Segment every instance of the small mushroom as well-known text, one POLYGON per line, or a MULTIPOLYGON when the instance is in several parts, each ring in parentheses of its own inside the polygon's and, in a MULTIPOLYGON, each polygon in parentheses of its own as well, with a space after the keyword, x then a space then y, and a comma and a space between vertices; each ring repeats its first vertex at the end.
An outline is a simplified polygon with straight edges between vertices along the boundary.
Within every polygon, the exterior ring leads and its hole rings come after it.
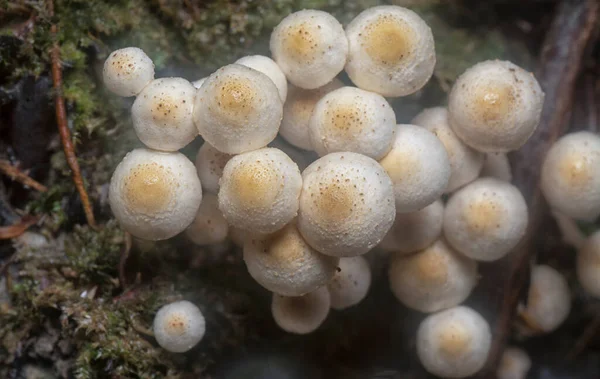
POLYGON ((112 52, 106 60, 103 69, 103 80, 106 87, 112 92, 120 96, 126 97, 135 96, 154 78, 154 65, 151 59, 146 55, 144 51, 136 47, 127 47, 112 52))
POLYGON ((331 303, 331 308, 338 310, 342 310, 348 308, 357 304, 363 300, 367 294, 371 283, 371 270, 369 264, 365 258, 361 256, 355 257, 346 257, 340 258, 337 271, 328 286, 331 303))
POLYGON ((314 291, 305 295, 297 297, 288 297, 276 294, 273 294, 271 310, 274 319, 277 325, 282 329, 290 333, 299 334, 307 334, 316 330, 326 319, 330 309, 330 296, 327 287, 322 287, 314 291))
POLYGON ((168 351, 176 353, 182 353, 188 351, 201 341, 205 333, 205 318, 197 306, 190 302, 184 300, 168 304, 159 309, 154 319, 153 326, 153 331, 158 344, 163 348, 168 351))
POLYGON ((268 147, 276 148, 280 150, 290 157, 298 166, 301 172, 319 157, 315 152, 311 151, 305 151, 298 148, 287 142, 285 139, 279 136, 269 144, 268 147))
POLYGON ((530 357, 523 349, 516 347, 507 347, 503 352, 497 371, 497 379, 526 379, 532 364, 530 357))
POLYGON ((228 235, 228 224, 218 206, 217 196, 211 193, 204 194, 204 195, 196 216, 193 222, 186 230, 186 236, 194 243, 198 245, 215 245, 225 241, 228 235))
POLYGON ((481 177, 492 177, 508 182, 512 182, 512 172, 510 164, 507 155, 503 153, 486 153, 483 167, 481 173, 481 177))
POLYGON ((198 175, 204 189, 212 193, 218 193, 219 189, 219 181, 223 173, 223 169, 227 163, 234 155, 223 153, 216 149, 207 142, 205 142, 200 148, 196 156, 195 163, 198 175))
POLYGON ((271 79, 277 88, 281 99, 282 103, 286 101, 288 86, 286 77, 278 65, 271 58, 260 55, 253 55, 240 58, 235 63, 251 68, 263 73, 271 79))
POLYGON ((596 231, 586 239, 578 253, 576 266, 577 276, 579 282, 585 291, 594 297, 600 298, 600 231, 596 231))

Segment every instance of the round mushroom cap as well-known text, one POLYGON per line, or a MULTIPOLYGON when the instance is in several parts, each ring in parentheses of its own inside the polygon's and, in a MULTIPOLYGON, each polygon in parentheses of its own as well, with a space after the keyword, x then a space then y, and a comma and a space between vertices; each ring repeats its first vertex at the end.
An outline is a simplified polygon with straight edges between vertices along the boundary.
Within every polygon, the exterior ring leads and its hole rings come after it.
POLYGON ((456 306, 464 301, 470 294, 477 284, 477 265, 476 261, 461 255, 456 252, 442 240, 438 240, 434 244, 423 250, 411 255, 397 254, 393 256, 389 270, 390 287, 396 298, 407 307, 423 312, 430 313, 456 306))
POLYGON ((465 71, 456 81, 449 96, 448 112, 450 124, 455 133, 467 144, 481 152, 506 152, 519 149, 529 138, 538 126, 544 99, 544 93, 533 75, 512 63, 507 61, 491 60, 479 63, 465 71))
POLYGON ((343 87, 343 83, 337 79, 334 80, 321 87, 311 90, 307 90, 291 85, 289 86, 289 90, 283 110, 283 117, 279 132, 286 141, 295 146, 305 150, 312 150, 309 132, 309 122, 314 108, 318 101, 328 93, 339 88, 343 87))
POLYGON ((528 223, 528 212, 525 200, 519 190, 509 183, 490 177, 478 179, 454 193, 447 203, 444 218, 443 232, 447 240, 455 249, 469 257, 481 261, 493 261, 501 258, 510 252, 518 243, 525 234, 528 223))
POLYGON ((348 60, 345 69, 350 78, 355 85, 362 89, 378 93, 387 97, 405 96, 414 93, 423 87, 432 76, 436 60, 434 41, 431 29, 416 13, 408 9, 397 6, 375 6, 364 11, 348 24, 346 30, 349 46, 348 60))
POLYGON ((600 298, 600 231, 598 231, 587 238, 580 251, 578 252, 576 269, 579 282, 586 292, 595 297, 600 298))
POLYGON ((292 222, 279 231, 261 238, 247 238, 244 244, 244 260, 251 276, 262 286, 271 292, 286 296, 301 296, 313 291, 327 284, 333 277, 336 271, 339 259, 335 257, 326 256, 317 252, 306 243, 298 231, 296 225, 292 222))
POLYGON ((423 208, 432 203, 442 195, 447 187, 451 173, 451 169, 447 153, 444 146, 434 134, 419 126, 404 124, 397 126, 396 135, 391 151, 379 162, 390 177, 394 187, 396 210, 399 213, 413 212, 423 208))
POLYGON ((103 80, 106 87, 112 92, 120 96, 128 97, 135 96, 140 93, 145 86, 154 78, 154 65, 151 59, 146 55, 144 51, 136 47, 129 47, 113 51, 105 61, 103 69, 103 80))
POLYGON ((512 182, 512 172, 510 164, 507 155, 504 153, 486 153, 483 167, 481 173, 481 177, 492 177, 508 182, 512 182))
POLYGON ((357 153, 346 152, 344 153, 331 153, 313 162, 302 174, 303 181, 298 218, 298 227, 302 235, 311 246, 323 254, 341 257, 362 255, 378 244, 392 226, 395 215, 393 184, 380 165, 372 159, 357 153))
POLYGON ((198 176, 202 184, 203 188, 212 193, 218 193, 220 187, 219 185, 219 181, 223 173, 223 169, 227 163, 233 156, 219 151, 212 146, 208 142, 204 142, 198 151, 195 162, 198 176))
POLYGON ((313 89, 321 87, 332 81, 343 69, 346 62, 348 51, 348 43, 343 27, 333 16, 326 12, 317 10, 301 10, 287 16, 276 26, 271 35, 270 48, 273 58, 290 82, 295 86, 306 89, 313 89))
POLYGON ((412 119, 411 124, 417 125, 423 127, 437 136, 444 146, 448 155, 449 162, 451 169, 451 173, 445 193, 449 193, 471 182, 477 178, 482 168, 484 161, 484 154, 477 151, 462 142, 454 132, 450 126, 448 120, 448 113, 446 107, 435 107, 425 109, 412 119))
POLYGON ((268 147, 276 148, 280 150, 290 157, 298 166, 301 172, 319 157, 315 152, 302 150, 292 145, 285 141, 286 140, 279 136, 269 144, 268 147))
POLYGON ((202 78, 192 82, 192 85, 197 89, 201 88, 201 87, 208 77, 203 77, 205 78, 202 78))
POLYGON ((361 256, 349 257, 340 258, 339 263, 339 267, 328 286, 331 303, 331 308, 338 310, 342 310, 355 305, 362 301, 367 295, 371 282, 371 270, 369 264, 365 258, 361 256))
POLYGON ((515 347, 509 347, 504 350, 498 367, 497 374, 497 379, 526 379, 532 364, 531 360, 527 353, 523 349, 515 347))
POLYGON ((171 151, 176 151, 186 146, 198 135, 198 131, 193 122, 192 115, 196 90, 190 82, 181 78, 162 78, 151 81, 141 92, 137 97, 132 107, 132 119, 134 129, 139 139, 148 147, 156 150, 171 151))
POLYGON ((271 311, 275 322, 279 327, 287 332, 297 334, 307 334, 316 330, 326 319, 330 308, 330 296, 327 287, 322 287, 314 291, 305 295, 297 297, 289 297, 273 294, 271 311))
POLYGON ((235 63, 249 67, 263 73, 271 79, 277 88, 282 102, 284 103, 286 100, 288 90, 288 86, 286 77, 275 61, 268 57, 260 55, 252 55, 240 58, 235 63))
POLYGON ((444 208, 443 202, 439 199, 431 204, 420 210, 407 213, 397 213, 392 227, 381 242, 379 246, 385 251, 406 254, 415 252, 424 249, 429 246, 438 239, 442 231, 444 208))
POLYGON ((551 332, 557 329, 566 319, 570 313, 571 305, 571 293, 566 278, 559 272, 547 265, 537 265, 532 268, 531 274, 530 285, 527 300, 527 306, 520 306, 519 313, 521 318, 525 323, 530 332, 534 334, 551 332))
POLYGON ((226 164, 220 182, 220 189, 218 194, 219 206, 225 217, 231 225, 251 232, 265 234, 272 233, 282 228, 297 216, 299 204, 299 198, 302 187, 302 177, 297 165, 283 152, 274 148, 264 148, 235 156, 226 164))
POLYGON ((417 354, 422 364, 429 373, 444 378, 462 378, 470 376, 478 372, 485 364, 491 345, 492 335, 487 321, 478 313, 470 308, 463 306, 458 306, 429 316, 422 321, 417 332, 417 354))
POLYGON ((587 131, 582 131, 562 136, 550 149, 541 168, 541 189, 546 199, 552 208, 574 219, 585 221, 592 221, 600 215, 600 136, 587 131))
POLYGON ((366 91, 353 87, 343 87, 326 94, 315 106, 309 124, 309 133, 313 149, 321 156, 334 152, 353 152, 365 155, 376 160, 383 158, 391 149, 396 129, 396 120, 394 111, 384 97, 375 93, 366 91))
POLYGON ((199 308, 192 303, 184 300, 168 304, 159 309, 154 319, 153 326, 154 335, 159 345, 166 350, 177 353, 183 353, 193 348, 203 337, 205 333, 205 319, 199 308))
POLYGON ((236 154, 258 149, 264 147, 276 137, 282 117, 283 107, 277 88, 271 79, 261 72, 239 64, 231 64, 221 68, 207 78, 198 91, 196 98, 193 119, 202 137, 219 151, 230 154, 236 154))
POLYGON ((175 152, 171 153, 154 151, 147 149, 135 149, 127 154, 115 169, 110 182, 109 201, 113 213, 123 228, 136 237, 149 240, 160 240, 170 238, 181 232, 190 225, 196 216, 202 199, 202 189, 194 165, 183 154, 175 152))
POLYGON ((186 230, 187 237, 194 243, 198 245, 213 245, 221 243, 225 241, 228 235, 228 224, 218 206, 217 196, 211 193, 204 194, 204 195, 195 219, 192 223, 186 230))

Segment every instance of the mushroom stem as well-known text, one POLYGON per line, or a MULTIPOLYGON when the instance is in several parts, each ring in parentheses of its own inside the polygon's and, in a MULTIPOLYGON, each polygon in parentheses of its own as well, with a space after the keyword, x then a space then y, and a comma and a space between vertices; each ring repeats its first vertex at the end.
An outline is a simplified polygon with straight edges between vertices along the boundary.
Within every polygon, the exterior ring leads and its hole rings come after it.
POLYGON ((575 221, 571 218, 557 211, 553 211, 552 214, 559 228, 562 235, 563 240, 568 244, 574 247, 579 250, 585 242, 586 238, 585 236, 578 227, 575 221))

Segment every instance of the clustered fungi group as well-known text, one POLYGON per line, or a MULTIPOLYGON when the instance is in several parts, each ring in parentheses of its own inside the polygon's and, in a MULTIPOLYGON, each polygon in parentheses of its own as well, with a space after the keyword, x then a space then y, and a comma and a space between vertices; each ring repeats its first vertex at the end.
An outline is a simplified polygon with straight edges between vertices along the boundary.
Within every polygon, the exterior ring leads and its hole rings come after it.
MULTIPOLYGON (((359 303, 368 293, 372 274, 365 254, 377 247, 390 253, 389 280, 393 294, 404 306, 429 314, 417 330, 417 353, 426 370, 440 377, 467 377, 483 368, 491 343, 490 326, 475 310, 460 305, 478 284, 477 261, 496 261, 510 252, 524 235, 528 225, 528 207, 518 189, 510 183, 511 173, 505 153, 521 148, 539 124, 544 94, 534 76, 510 62, 494 60, 479 63, 460 75, 449 94, 448 107, 426 108, 408 124, 400 124, 386 97, 406 96, 420 90, 432 76, 436 60, 432 31, 416 13, 398 6, 380 6, 363 11, 344 28, 334 17, 324 11, 304 10, 288 15, 273 31, 270 42, 272 57, 247 56, 193 83, 181 78, 154 79, 154 63, 138 47, 115 50, 104 63, 104 81, 108 89, 120 96, 136 96, 131 113, 136 134, 148 148, 131 151, 116 168, 110 184, 110 204, 116 218, 127 231, 140 239, 161 240, 185 231, 190 240, 199 245, 220 244, 228 237, 241 246, 250 276, 273 294, 272 312, 275 323, 288 332, 300 334, 314 332, 326 318, 330 309, 343 309, 359 303), (177 151, 199 135, 205 140, 194 163, 177 151), (346 85, 336 77, 343 69, 356 87, 346 85), (295 148, 276 143, 278 134, 295 148), (315 159, 302 149, 316 152, 315 159)), ((600 137, 585 131, 564 136, 550 151, 542 169, 542 189, 551 207, 569 220, 590 220, 600 215, 600 137)), ((533 267, 529 301, 519 309, 523 329, 532 334, 553 331, 564 321, 570 310, 570 292, 564 276, 548 266, 533 267)), ((198 308, 186 301, 165 306, 157 314, 154 326, 157 341, 167 350, 181 352, 192 348, 204 335, 204 320, 198 308)), ((600 268, 585 263, 600 258, 600 233, 580 245, 579 277, 588 292, 600 297, 600 268)), ((500 367, 500 378, 523 378, 530 364, 524 352, 507 349, 503 361, 520 361, 516 368, 500 367)))

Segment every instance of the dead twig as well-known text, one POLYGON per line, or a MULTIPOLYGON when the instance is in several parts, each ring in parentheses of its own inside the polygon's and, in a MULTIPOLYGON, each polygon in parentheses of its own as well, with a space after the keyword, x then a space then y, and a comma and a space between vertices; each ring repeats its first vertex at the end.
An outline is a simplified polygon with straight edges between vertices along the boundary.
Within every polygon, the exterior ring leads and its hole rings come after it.
POLYGON ((47 187, 33 179, 26 173, 21 170, 15 166, 11 165, 9 161, 5 160, 0 160, 0 172, 1 172, 12 179, 32 188, 40 192, 44 192, 49 191, 47 187))
POLYGON ((119 284, 122 289, 127 289, 126 279, 125 266, 131 250, 132 244, 132 237, 130 233, 124 231, 124 245, 122 249, 118 266, 119 284))
POLYGON ((22 217, 20 221, 12 225, 8 226, 0 227, 0 240, 3 240, 15 238, 23 234, 28 228, 36 223, 40 218, 36 216, 25 215, 27 216, 22 217))

